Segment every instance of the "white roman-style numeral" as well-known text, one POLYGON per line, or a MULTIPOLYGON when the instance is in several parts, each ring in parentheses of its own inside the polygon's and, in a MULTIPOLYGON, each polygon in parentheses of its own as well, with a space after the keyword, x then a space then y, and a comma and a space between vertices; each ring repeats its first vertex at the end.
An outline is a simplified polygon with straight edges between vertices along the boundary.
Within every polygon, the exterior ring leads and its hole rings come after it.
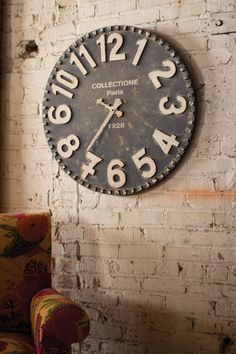
POLYGON ((156 70, 148 73, 149 78, 150 78, 153 83, 154 87, 158 89, 159 88, 162 86, 161 81, 160 83, 159 77, 164 78, 170 78, 174 76, 176 72, 176 68, 175 63, 169 60, 164 60, 162 63, 163 66, 169 69, 167 70, 156 70))
POLYGON ((97 64, 96 63, 88 51, 86 47, 82 44, 81 46, 80 44, 79 51, 79 56, 82 57, 84 56, 87 61, 88 61, 89 65, 93 68, 95 68, 97 64))
POLYGON ((74 152, 75 151, 79 148, 80 144, 80 140, 79 139, 76 135, 72 134, 68 136, 68 137, 60 139, 57 144, 57 148, 58 152, 63 158, 67 158, 71 157, 74 152))
POLYGON ((141 39, 136 42, 136 43, 138 46, 138 48, 133 59, 132 64, 135 66, 137 66, 142 55, 144 50, 147 43, 147 39, 145 38, 143 39, 141 39))
MULTIPOLYGON (((110 52, 110 54, 108 60, 111 61, 118 61, 125 60, 126 58, 126 53, 118 53, 118 52, 122 46, 123 42, 123 36, 119 33, 111 33, 107 38, 107 44, 112 44, 114 41, 115 43, 110 52)), ((106 44, 106 39, 105 34, 103 34, 97 39, 96 43, 100 46, 100 50, 101 62, 105 62, 107 61, 106 44)))
POLYGON ((75 89, 78 85, 79 82, 77 77, 71 74, 64 70, 59 70, 56 75, 56 80, 64 86, 68 88, 69 89, 75 89))
MULTIPOLYGON (((64 70, 59 70, 56 75, 56 80, 61 84, 64 86, 69 89, 75 89, 78 85, 79 81, 77 77, 71 74, 64 70)), ((57 95, 58 94, 59 94, 63 95, 69 98, 73 98, 73 93, 62 87, 54 83, 51 85, 53 94, 57 95)))
POLYGON ((122 167, 124 167, 124 163, 120 160, 118 159, 114 159, 112 160, 111 160, 108 166, 107 173, 108 182, 111 187, 116 188, 121 188, 126 182, 126 175, 124 171, 123 172, 122 167))
POLYGON ((86 179, 88 175, 94 175, 96 171, 95 171, 94 167, 100 162, 102 161, 102 159, 91 152, 89 151, 86 152, 86 158, 91 161, 90 162, 87 166, 87 164, 83 164, 81 168, 81 179, 84 180, 86 179))
POLYGON ((53 83, 51 86, 52 92, 55 95, 59 94, 64 95, 64 96, 69 98, 73 98, 73 93, 68 91, 68 90, 65 89, 58 85, 53 83))
POLYGON ((156 172, 156 165, 153 159, 152 160, 149 156, 145 156, 146 154, 146 150, 147 149, 143 148, 136 153, 132 156, 132 158, 137 168, 140 170, 144 165, 148 166, 148 170, 145 170, 141 172, 142 177, 146 178, 150 178, 154 176, 156 172))
POLYGON ((165 105, 169 100, 169 98, 170 97, 166 96, 162 98, 159 103, 159 108, 160 110, 164 115, 179 114, 183 113, 186 110, 187 106, 187 102, 185 98, 181 96, 177 96, 177 101, 181 104, 179 105, 181 106, 177 107, 172 103, 169 108, 166 108, 165 105))
POLYGON ((81 62, 77 55, 73 52, 72 52, 70 56, 70 62, 71 64, 75 64, 77 67, 81 72, 84 76, 89 72, 87 70, 81 62))
POLYGON ((154 139, 160 147, 165 154, 168 154, 170 150, 172 147, 173 146, 177 147, 179 144, 180 143, 176 140, 176 136, 174 135, 168 135, 157 129, 154 130, 153 137, 154 139))
POLYGON ((69 122, 71 118, 72 114, 71 110, 69 106, 65 104, 63 104, 56 107, 55 106, 51 106, 48 110, 48 117, 51 122, 55 124, 65 124, 69 122))

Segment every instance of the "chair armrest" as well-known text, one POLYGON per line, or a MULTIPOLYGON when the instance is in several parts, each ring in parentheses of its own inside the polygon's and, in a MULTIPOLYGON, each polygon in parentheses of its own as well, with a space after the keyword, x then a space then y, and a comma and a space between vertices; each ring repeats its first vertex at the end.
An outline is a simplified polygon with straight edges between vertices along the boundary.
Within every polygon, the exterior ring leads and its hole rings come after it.
POLYGON ((63 352, 70 353, 70 348, 72 343, 81 343, 87 336, 89 332, 89 319, 84 310, 72 301, 53 289, 42 289, 33 298, 31 302, 31 319, 32 333, 36 348, 36 353, 39 354, 43 352, 43 349, 59 349, 63 352))

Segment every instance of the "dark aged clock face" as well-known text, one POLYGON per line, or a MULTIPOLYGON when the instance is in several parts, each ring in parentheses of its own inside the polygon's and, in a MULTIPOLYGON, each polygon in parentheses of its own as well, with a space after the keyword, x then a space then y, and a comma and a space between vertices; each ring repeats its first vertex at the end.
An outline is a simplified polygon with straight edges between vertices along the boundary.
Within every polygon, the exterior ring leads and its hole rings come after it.
POLYGON ((194 120, 194 94, 189 75, 184 65, 173 49, 155 34, 134 27, 124 26, 114 26, 96 30, 80 38, 67 49, 60 58, 53 69, 48 81, 45 92, 43 113, 45 130, 49 145, 57 161, 70 176, 84 186, 99 192, 122 195, 137 193, 154 185, 163 179, 175 166, 183 155, 192 135, 194 120))

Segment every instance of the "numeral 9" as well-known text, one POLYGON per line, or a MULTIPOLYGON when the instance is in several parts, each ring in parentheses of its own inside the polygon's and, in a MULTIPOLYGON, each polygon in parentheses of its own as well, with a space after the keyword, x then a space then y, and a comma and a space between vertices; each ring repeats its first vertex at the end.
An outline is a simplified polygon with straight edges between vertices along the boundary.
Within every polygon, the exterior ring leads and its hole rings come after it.
POLYGON ((69 106, 65 104, 62 104, 57 107, 53 106, 50 107, 48 111, 48 117, 51 122, 55 124, 65 124, 69 122, 71 118, 72 114, 71 110, 69 106))

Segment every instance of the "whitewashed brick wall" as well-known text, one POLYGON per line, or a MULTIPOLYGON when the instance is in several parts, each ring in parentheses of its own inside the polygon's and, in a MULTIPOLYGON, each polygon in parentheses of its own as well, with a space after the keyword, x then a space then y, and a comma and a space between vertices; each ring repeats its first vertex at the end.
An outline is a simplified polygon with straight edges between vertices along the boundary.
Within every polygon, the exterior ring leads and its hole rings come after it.
POLYGON ((3 0, 2 68, 2 88, 0 138, 1 211, 32 209, 48 209, 52 211, 54 225, 53 238, 53 254, 55 259, 54 286, 84 305, 91 319, 91 332, 83 347, 83 354, 201 354, 236 353, 236 311, 235 212, 236 156, 235 131, 236 101, 235 97, 236 51, 236 2, 230 0, 9 0, 3 0), (48 76, 58 57, 78 36, 96 28, 115 24, 130 24, 156 31, 181 49, 181 53, 190 67, 196 80, 200 106, 196 132, 189 152, 184 162, 166 181, 149 192, 138 196, 116 197, 96 194, 79 186, 60 169, 52 158, 45 139, 42 125, 41 106, 44 87, 48 76), (30 55, 25 52, 25 45, 30 41, 35 41, 39 51, 30 55), (224 20, 221 26, 215 25, 218 20, 224 20))

